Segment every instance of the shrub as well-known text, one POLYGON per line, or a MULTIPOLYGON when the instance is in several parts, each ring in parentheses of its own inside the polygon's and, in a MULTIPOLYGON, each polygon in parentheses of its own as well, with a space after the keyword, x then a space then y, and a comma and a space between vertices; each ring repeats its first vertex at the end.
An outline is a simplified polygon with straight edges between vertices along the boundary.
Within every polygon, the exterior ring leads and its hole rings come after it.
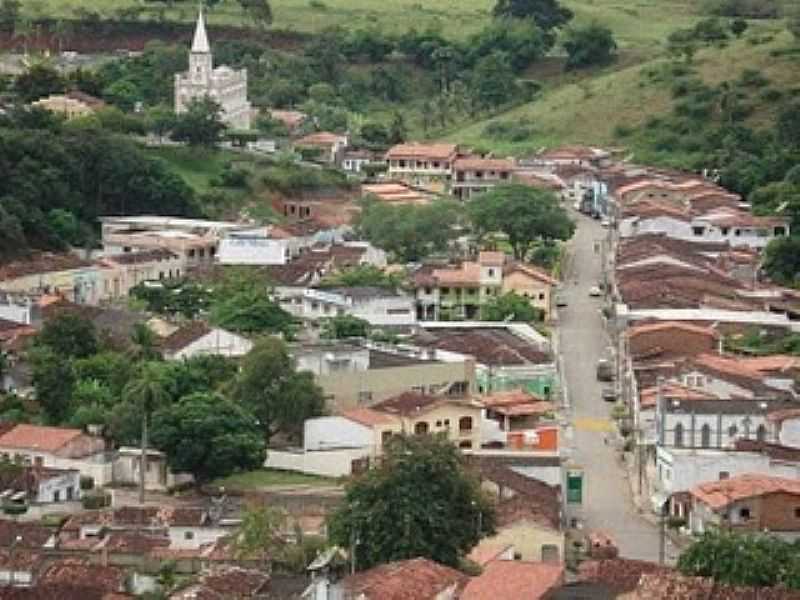
POLYGON ((782 91, 772 88, 766 88, 761 92, 760 96, 762 100, 769 102, 777 102, 781 100, 783 96, 782 91))
POLYGON ((749 87, 764 87, 769 85, 770 81, 756 69, 746 69, 740 74, 739 82, 742 86, 749 87))
POLYGON ((80 489, 83 491, 88 491, 94 489, 95 485, 94 477, 89 476, 80 476, 80 489))
POLYGON ((614 127, 613 132, 614 137, 619 138, 626 138, 631 136, 634 130, 630 126, 619 124, 614 127))
POLYGON ((25 513, 29 510, 27 504, 9 503, 3 504, 3 512, 8 515, 20 515, 25 513))

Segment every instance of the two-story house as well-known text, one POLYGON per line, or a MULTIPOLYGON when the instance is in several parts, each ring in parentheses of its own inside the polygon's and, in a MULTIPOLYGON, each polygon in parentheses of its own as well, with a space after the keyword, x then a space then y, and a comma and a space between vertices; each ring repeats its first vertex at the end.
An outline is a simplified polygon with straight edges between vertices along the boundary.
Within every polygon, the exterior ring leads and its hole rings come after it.
POLYGON ((489 190, 498 185, 510 182, 515 168, 513 160, 505 159, 474 157, 459 157, 453 161, 452 166, 451 193, 461 200, 469 200, 475 195, 489 190))
POLYGON ((387 173, 390 178, 407 180, 417 184, 438 182, 442 188, 450 181, 453 163, 457 157, 458 153, 457 145, 446 143, 432 143, 426 144, 413 142, 395 145, 386 152, 385 159, 388 167, 387 173))

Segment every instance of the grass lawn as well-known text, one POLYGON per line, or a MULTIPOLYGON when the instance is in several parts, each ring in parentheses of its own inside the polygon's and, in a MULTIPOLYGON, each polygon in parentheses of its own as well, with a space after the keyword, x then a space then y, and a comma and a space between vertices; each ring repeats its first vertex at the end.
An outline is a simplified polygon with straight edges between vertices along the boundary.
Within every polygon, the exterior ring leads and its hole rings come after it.
POLYGON ((208 191, 211 187, 210 182, 220 175, 226 162, 240 158, 237 154, 224 151, 197 150, 179 146, 167 146, 155 148, 149 148, 148 152, 166 161, 176 173, 182 177, 196 192, 201 193, 208 191))
MULTIPOLYGON (((389 3, 378 0, 270 0, 274 18, 273 28, 311 32, 337 25, 352 29, 377 26, 387 31, 401 33, 413 27, 422 30, 429 26, 440 26, 446 35, 453 38, 462 38, 482 28, 490 17, 495 0, 393 0, 389 3)), ((692 21, 695 17, 698 3, 694 0, 563 0, 564 4, 575 12, 578 22, 598 21, 613 28, 622 46, 652 46, 664 38, 667 33, 692 21)), ((145 9, 143 19, 156 18, 162 9, 166 18, 171 20, 190 21, 194 19, 196 2, 176 2, 173 8, 165 8, 165 4, 138 0, 38 0, 30 3, 23 2, 23 10, 34 16, 41 15, 71 17, 75 8, 82 7, 97 11, 104 17, 111 17, 120 9, 138 6, 145 9)), ((236 0, 225 0, 208 14, 211 23, 231 25, 250 25, 253 21, 244 15, 236 0)))
POLYGON ((269 487, 299 485, 334 486, 338 485, 337 480, 328 478, 272 469, 262 469, 255 471, 241 473, 215 480, 212 485, 217 486, 223 486, 228 489, 248 491, 269 487))

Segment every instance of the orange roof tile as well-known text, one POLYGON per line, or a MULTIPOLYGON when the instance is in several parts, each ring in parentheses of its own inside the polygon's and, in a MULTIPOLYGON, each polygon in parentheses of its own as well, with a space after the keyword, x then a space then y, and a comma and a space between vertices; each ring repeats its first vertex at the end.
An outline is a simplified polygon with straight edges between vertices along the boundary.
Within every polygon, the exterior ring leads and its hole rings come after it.
POLYGON ((412 559, 387 563, 345 578, 342 583, 345 591, 365 600, 419 600, 436 598, 438 594, 452 587, 457 588, 467 580, 467 576, 456 570, 424 558, 412 559))
MULTIPOLYGON (((665 399, 671 400, 692 401, 717 400, 718 396, 704 391, 681 384, 668 382, 662 386, 661 392, 665 399)), ((640 394, 639 402, 642 409, 652 408, 656 406, 658 391, 658 387, 654 386, 643 389, 640 394)))
POLYGON ((627 337, 632 338, 642 334, 650 333, 658 331, 673 330, 679 330, 706 335, 715 339, 719 337, 718 331, 709 326, 700 326, 677 321, 664 321, 632 326, 627 331, 627 337))
POLYGON ((783 493, 800 496, 800 480, 756 474, 744 474, 725 480, 710 482, 698 485, 690 490, 692 496, 715 510, 721 509, 736 501, 748 498, 756 497, 774 493, 783 493))
POLYGON ((435 143, 425 144, 412 142, 403 144, 396 145, 389 149, 386 155, 386 159, 411 158, 417 158, 439 160, 449 160, 455 157, 457 150, 457 145, 448 143, 435 143))
POLYGON ((52 452, 58 450, 84 433, 79 429, 41 426, 25 424, 21 424, 0 436, 0 447, 10 448, 33 449, 52 452))
POLYGON ((771 422, 782 422, 782 421, 795 418, 800 417, 800 408, 792 408, 790 409, 784 409, 771 412, 767 416, 767 420, 771 422))
POLYGON ((437 279, 439 284, 447 286, 476 285, 480 284, 480 264, 472 262, 464 262, 459 269, 434 269, 433 276, 437 279))
POLYGON ((295 144, 302 145, 323 145, 327 146, 336 144, 345 139, 345 136, 329 132, 317 132, 305 136, 297 140, 295 144))
POLYGON ((514 261, 507 267, 506 272, 508 274, 515 272, 520 272, 531 277, 550 285, 557 285, 558 281, 542 269, 534 266, 514 261))
POLYGON ((514 165, 513 161, 506 159, 487 158, 475 157, 463 157, 455 160, 453 166, 454 170, 479 170, 502 171, 510 171, 514 169, 514 165))
POLYGON ((370 427, 377 425, 393 423, 394 421, 393 417, 385 413, 368 408, 357 408, 342 412, 340 416, 365 426, 370 427))
POLYGON ((539 600, 543 598, 552 590, 563 583, 564 573, 563 565, 553 564, 500 560, 491 562, 485 566, 481 575, 470 580, 466 586, 461 596, 461 600, 494 600, 501 599, 528 600, 539 600))

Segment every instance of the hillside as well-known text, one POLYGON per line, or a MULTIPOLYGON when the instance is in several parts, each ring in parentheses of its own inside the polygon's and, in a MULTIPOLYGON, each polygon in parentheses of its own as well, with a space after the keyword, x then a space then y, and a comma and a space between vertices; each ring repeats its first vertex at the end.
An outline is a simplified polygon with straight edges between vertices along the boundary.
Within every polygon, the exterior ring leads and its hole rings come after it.
MULTIPOLYGON (((273 16, 272 29, 312 32, 331 26, 340 26, 350 29, 377 27, 389 32, 402 33, 413 27, 421 30, 429 26, 440 26, 447 37, 463 38, 484 26, 490 16, 495 0, 435 0, 427 3, 416 0, 393 0, 387 3, 376 0, 270 0, 273 16)), ((614 0, 568 0, 563 3, 575 11, 579 23, 594 20, 611 25, 623 47, 653 48, 668 33, 678 27, 685 26, 694 18, 696 3, 689 0, 641 0, 633 4, 614 0)), ((158 19, 163 10, 165 20, 193 21, 196 3, 191 1, 167 3, 130 0, 41 0, 23 4, 23 8, 30 17, 46 16, 71 19, 78 7, 98 12, 104 18, 118 16, 120 10, 139 8, 143 19, 158 19)), ((252 25, 252 20, 246 17, 236 0, 225 0, 209 13, 209 22, 220 25, 252 25)))
MULTIPOLYGON (((497 116, 448 132, 449 139, 490 149, 501 154, 524 153, 541 147, 567 143, 579 143, 615 145, 626 144, 616 134, 622 129, 633 129, 643 124, 650 117, 667 113, 673 105, 669 86, 652 82, 646 75, 667 63, 667 58, 657 58, 617 70, 613 66, 599 72, 591 73, 549 86, 539 99, 497 116), (525 139, 512 140, 490 135, 493 123, 507 124, 507 128, 527 128, 533 133, 525 139)), ((768 87, 785 93, 797 85, 798 55, 779 53, 791 47, 792 39, 788 32, 779 30, 776 25, 761 25, 742 39, 733 41, 725 48, 712 47, 701 50, 694 58, 693 67, 705 84, 714 85, 738 79, 746 69, 757 71, 769 81, 768 87), (753 39, 774 36, 773 40, 753 46, 753 39)), ((747 119, 747 123, 755 126, 768 121, 775 111, 776 103, 757 95, 754 99, 753 112, 747 119)))

